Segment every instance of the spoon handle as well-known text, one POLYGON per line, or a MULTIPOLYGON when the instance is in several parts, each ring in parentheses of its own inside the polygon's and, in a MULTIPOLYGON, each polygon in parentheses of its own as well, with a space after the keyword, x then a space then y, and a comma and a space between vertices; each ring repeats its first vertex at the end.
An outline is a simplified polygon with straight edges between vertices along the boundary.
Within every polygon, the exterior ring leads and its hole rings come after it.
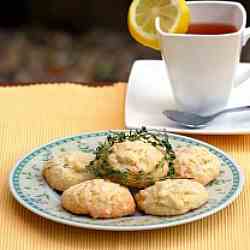
POLYGON ((246 111, 250 111, 250 105, 246 105, 248 106, 243 106, 239 107, 226 109, 214 114, 209 117, 214 118, 222 114, 232 112, 237 112, 246 111))

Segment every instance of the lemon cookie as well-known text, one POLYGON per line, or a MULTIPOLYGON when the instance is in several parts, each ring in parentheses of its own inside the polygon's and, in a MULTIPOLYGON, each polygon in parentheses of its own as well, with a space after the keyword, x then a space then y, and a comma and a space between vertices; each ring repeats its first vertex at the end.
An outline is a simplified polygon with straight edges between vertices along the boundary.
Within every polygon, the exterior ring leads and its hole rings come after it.
POLYGON ((88 214, 95 218, 113 218, 120 217, 133 214, 135 211, 135 203, 133 198, 131 194, 127 188, 115 183, 102 179, 94 179, 76 185, 71 187, 64 192, 61 199, 63 208, 73 213, 78 214, 88 214))
POLYGON ((80 151, 76 151, 72 152, 62 153, 53 157, 53 159, 47 161, 43 169, 43 175, 49 185, 54 189, 59 191, 63 191, 72 186, 79 183, 83 182, 83 181, 95 178, 94 174, 89 172, 86 166, 93 160, 95 156, 89 153, 84 153, 80 151))
POLYGON ((100 177, 105 178, 129 187, 142 188, 146 187, 167 176, 168 175, 172 160, 174 159, 174 154, 171 149, 171 146, 168 142, 167 138, 161 138, 156 135, 148 133, 145 129, 140 131, 135 131, 128 133, 115 133, 108 137, 106 141, 97 148, 96 159, 93 163, 92 167, 100 177))
POLYGON ((191 210, 199 207, 208 201, 208 193, 203 185, 195 181, 184 179, 169 179, 164 181, 158 182, 152 186, 145 189, 136 194, 136 200, 139 208, 147 214, 158 215, 162 216, 175 215, 183 214, 191 210))
POLYGON ((189 147, 182 146, 175 149, 175 154, 176 158, 174 161, 174 167, 176 175, 181 177, 188 178, 192 178, 202 184, 206 185, 213 180, 219 176, 220 170, 220 160, 214 155, 209 152, 206 148, 202 147, 195 146, 189 147))

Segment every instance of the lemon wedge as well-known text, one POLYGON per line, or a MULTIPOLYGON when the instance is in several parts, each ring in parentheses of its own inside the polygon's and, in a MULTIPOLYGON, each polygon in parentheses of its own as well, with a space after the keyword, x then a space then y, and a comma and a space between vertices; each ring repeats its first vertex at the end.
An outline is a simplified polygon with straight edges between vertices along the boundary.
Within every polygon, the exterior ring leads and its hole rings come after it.
POLYGON ((159 42, 157 37, 157 33, 155 27, 155 19, 158 15, 160 17, 160 21, 161 29, 166 32, 177 33, 185 33, 188 29, 190 18, 190 13, 185 1, 186 0, 133 0, 130 6, 128 14, 128 25, 129 31, 133 38, 140 43, 145 46, 155 49, 159 50, 159 42))

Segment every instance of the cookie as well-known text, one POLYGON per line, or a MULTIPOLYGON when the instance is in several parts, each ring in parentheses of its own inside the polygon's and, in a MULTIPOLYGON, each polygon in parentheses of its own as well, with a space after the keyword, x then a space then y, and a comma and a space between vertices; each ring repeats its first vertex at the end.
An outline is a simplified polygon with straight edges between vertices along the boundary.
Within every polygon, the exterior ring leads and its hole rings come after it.
POLYGON ((54 189, 59 191, 63 191, 67 189, 72 186, 87 180, 96 178, 94 174, 89 172, 89 171, 86 167, 95 157, 93 154, 81 152, 82 151, 75 151, 73 152, 62 153, 53 157, 53 159, 47 161, 44 166, 42 174, 49 185, 54 189))
POLYGON ((119 143, 114 143, 108 152, 101 152, 99 158, 94 162, 96 167, 99 171, 102 177, 129 187, 142 188, 146 187, 151 184, 163 177, 167 176, 168 172, 168 162, 165 157, 165 151, 161 148, 154 146, 150 143, 138 140, 133 141, 126 141, 119 143))
POLYGON ((75 214, 88 214, 94 218, 115 218, 133 214, 135 211, 135 203, 133 198, 131 194, 127 188, 115 183, 102 179, 94 179, 75 185, 64 191, 61 199, 61 203, 63 208, 75 214))
POLYGON ((180 177, 188 178, 192 178, 202 184, 206 185, 210 182, 218 177, 220 172, 220 160, 214 155, 209 152, 206 148, 202 147, 195 146, 189 147, 181 146, 183 147, 178 147, 174 150, 176 158, 174 161, 174 167, 176 175, 180 177))
POLYGON ((169 179, 164 181, 158 182, 152 186, 140 191, 136 195, 136 201, 139 208, 147 214, 164 216, 175 215, 183 214, 193 209, 195 209, 201 206, 208 201, 208 193, 203 185, 195 181, 184 179, 169 179))

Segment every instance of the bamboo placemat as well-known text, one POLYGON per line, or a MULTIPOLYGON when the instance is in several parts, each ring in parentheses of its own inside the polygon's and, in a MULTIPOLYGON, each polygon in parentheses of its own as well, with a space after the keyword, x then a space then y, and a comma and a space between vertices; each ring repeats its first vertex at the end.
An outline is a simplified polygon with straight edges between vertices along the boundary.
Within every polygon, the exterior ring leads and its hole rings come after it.
POLYGON ((76 249, 107 249, 111 250, 138 249, 148 250, 157 249, 201 250, 242 249, 250 249, 250 169, 250 136, 196 136, 196 138, 204 140, 226 151, 239 163, 246 175, 246 181, 244 189, 240 196, 232 205, 220 212, 205 219, 193 223, 160 230, 139 232, 109 232, 85 230, 51 222, 32 213, 17 203, 11 195, 8 186, 8 175, 15 162, 24 154, 28 152, 34 147, 40 145, 58 137, 81 133, 81 132, 117 128, 124 128, 124 103, 127 84, 120 83, 103 87, 90 87, 72 84, 46 84, 17 87, 0 87, 0 181, 1 185, 0 194, 0 249, 7 250, 40 250, 49 249, 53 250, 76 249))

